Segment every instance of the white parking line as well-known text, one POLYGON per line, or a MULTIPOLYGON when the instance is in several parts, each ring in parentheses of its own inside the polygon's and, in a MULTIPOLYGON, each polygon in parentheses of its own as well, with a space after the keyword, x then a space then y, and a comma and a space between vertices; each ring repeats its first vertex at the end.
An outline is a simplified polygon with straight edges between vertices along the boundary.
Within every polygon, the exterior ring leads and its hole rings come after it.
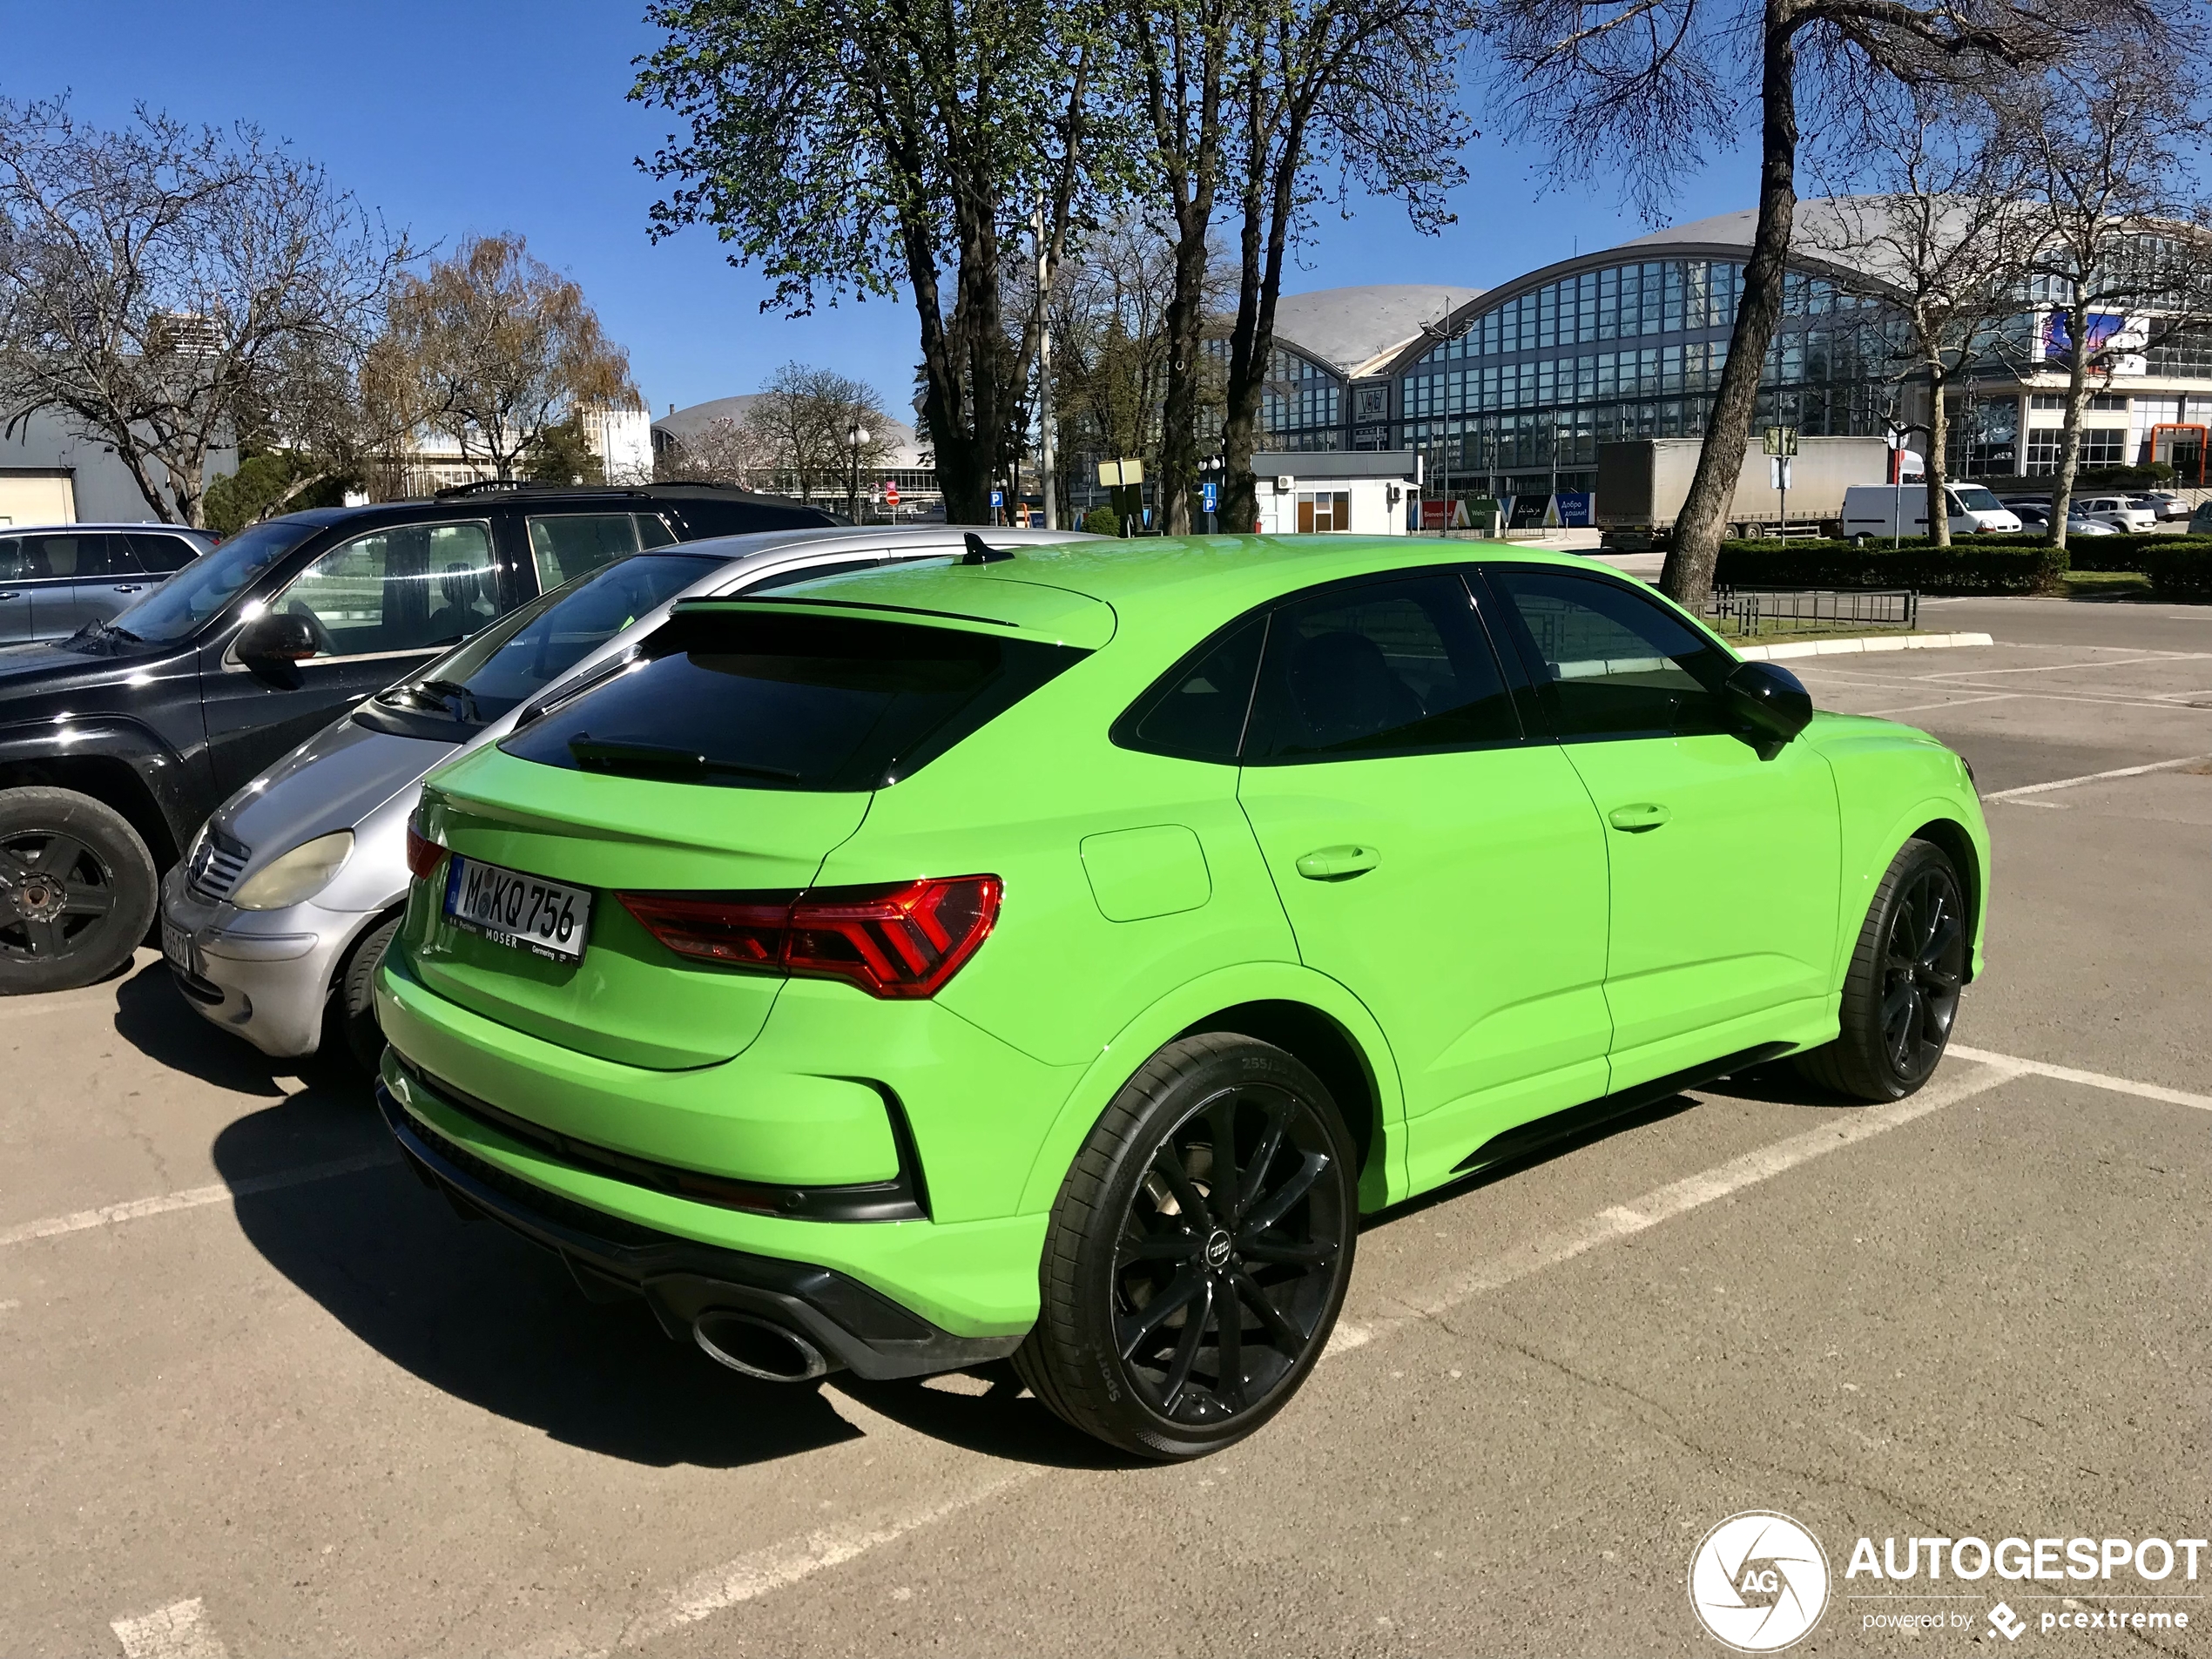
POLYGON ((2017 1071, 2212 1112, 2212 1096, 2016 1056, 2002 1055, 1953 1042, 1947 1052, 1978 1062, 2003 1065, 2017 1071))
POLYGON ((195 1598, 179 1602, 137 1617, 115 1619, 111 1625, 128 1659, 226 1659, 226 1649, 206 1626, 202 1600, 195 1598))
POLYGON ((397 1149, 381 1149, 371 1153, 246 1179, 233 1184, 219 1184, 36 1220, 0 1230, 0 1247, 105 1227, 122 1222, 227 1202, 233 1199, 335 1177, 396 1162, 397 1149))
POLYGON ((1948 671, 1925 676, 1933 679, 2094 670, 2150 663, 2212 659, 2212 652, 2161 651, 2145 655, 2082 662, 1948 671))
POLYGON ((1897 714, 1930 710, 1955 708, 1996 700, 2017 700, 2020 693, 1999 692, 1967 697, 1949 698, 1943 701, 1910 705, 1902 706, 1856 711, 1870 717, 1883 718, 1897 714))
POLYGON ((1979 1069, 1965 1076, 1948 1077, 1892 1104, 1853 1111, 1831 1124, 1795 1135, 1600 1212, 1573 1226, 1539 1238, 1476 1265, 1392 1299, 1414 1317, 1434 1318, 1458 1305, 1743 1190, 1831 1152, 1889 1131, 2020 1076, 2028 1067, 2003 1055, 1975 1056, 1979 1069))
POLYGON ((692 1578, 658 1605, 634 1617, 618 1640, 619 1648, 635 1648, 855 1558, 1042 1475, 1042 1466, 995 1467, 988 1479, 966 1484, 951 1495, 897 1514, 824 1528, 772 1544, 692 1578))
POLYGON ((2200 754, 2159 762, 2106 771, 2013 788, 1983 796, 1984 801, 2013 799, 2100 781, 2143 775, 2212 761, 2212 754, 2200 754))

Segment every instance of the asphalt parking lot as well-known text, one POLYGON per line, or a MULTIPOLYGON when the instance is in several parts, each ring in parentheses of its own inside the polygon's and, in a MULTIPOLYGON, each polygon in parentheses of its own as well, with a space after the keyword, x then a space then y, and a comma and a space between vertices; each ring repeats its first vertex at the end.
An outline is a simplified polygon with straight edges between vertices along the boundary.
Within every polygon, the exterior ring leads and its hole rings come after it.
POLYGON ((1993 647, 1799 660, 1823 706, 1892 715, 1939 733, 1975 765, 1996 847, 1987 975, 1967 994, 1952 1055, 1924 1093, 1890 1109, 1844 1108, 1768 1078, 1679 1098, 1601 1139, 1372 1223, 1334 1351, 1285 1416, 1245 1446, 1183 1468, 1119 1464, 1049 1418, 1002 1370, 907 1385, 755 1386, 662 1339, 642 1308, 584 1305, 556 1262, 489 1225, 465 1226, 396 1165, 361 1085, 331 1068, 293 1076, 201 1024, 150 953, 107 985, 0 1005, 0 1397, 9 1429, 0 1483, 0 1652, 189 1659, 268 1655, 876 1654, 1671 1654, 1710 1647, 1684 1591, 1693 1548, 1723 1516, 1771 1508, 1804 1522, 1830 1558, 1833 1600, 1803 1653, 2115 1642, 2037 1624, 2060 1607, 2191 1612, 2190 1628, 2125 1635, 2128 1650, 2202 1651, 2212 1587, 2182 1578, 1911 1587, 1843 1573, 1857 1537, 2206 1536, 2212 1166, 2212 609, 2027 601, 1929 602, 1924 625, 1993 635, 1993 647), (1943 1632, 1870 1625, 1884 1610, 1964 1613, 1943 1632), (2000 1594, 2029 1624, 2016 1645, 1984 1622, 2000 1594))

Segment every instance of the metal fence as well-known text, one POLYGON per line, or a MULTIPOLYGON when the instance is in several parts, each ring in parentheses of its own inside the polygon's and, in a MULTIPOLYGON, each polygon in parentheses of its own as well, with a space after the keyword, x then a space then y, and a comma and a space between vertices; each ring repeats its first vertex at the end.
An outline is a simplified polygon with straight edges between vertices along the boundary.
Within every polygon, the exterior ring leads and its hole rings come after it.
POLYGON ((1919 593, 1909 590, 1761 590, 1720 588, 1715 590, 1707 613, 1716 620, 1732 620, 1742 635, 1754 636, 1770 631, 1789 631, 1811 624, 1846 624, 1910 629, 1918 625, 1919 593))

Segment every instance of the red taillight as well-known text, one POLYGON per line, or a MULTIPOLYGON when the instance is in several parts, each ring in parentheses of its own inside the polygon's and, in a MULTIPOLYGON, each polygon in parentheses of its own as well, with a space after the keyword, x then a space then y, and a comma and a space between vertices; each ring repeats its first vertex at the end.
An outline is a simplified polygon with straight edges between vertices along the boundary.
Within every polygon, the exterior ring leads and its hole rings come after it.
POLYGON ((882 999, 931 997, 948 981, 988 936, 999 909, 1003 887, 995 875, 923 880, 894 887, 819 889, 803 894, 761 893, 721 894, 621 894, 623 905, 666 947, 686 958, 732 966, 779 969, 793 974, 843 979, 882 999))
POLYGON ((410 874, 415 880, 427 880, 435 875, 446 852, 444 847, 421 834, 411 818, 406 830, 406 858, 410 874))

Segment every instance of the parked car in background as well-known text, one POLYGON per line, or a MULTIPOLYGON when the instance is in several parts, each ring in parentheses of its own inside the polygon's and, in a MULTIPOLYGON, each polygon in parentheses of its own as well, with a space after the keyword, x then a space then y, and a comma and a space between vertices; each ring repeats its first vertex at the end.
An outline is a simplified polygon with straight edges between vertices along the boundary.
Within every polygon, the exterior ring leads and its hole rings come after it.
MULTIPOLYGON (((1927 493, 1925 484, 1914 482, 1903 485, 1856 485, 1845 489, 1840 529, 1843 536, 1922 536, 1928 534, 1927 493)), ((2014 512, 1984 486, 1968 484, 1946 486, 1952 535, 2016 532, 2021 525, 2014 512)))
MULTIPOLYGON (((2024 530, 2047 533, 2051 517, 2051 502, 2047 499, 2038 501, 2008 497, 2006 503, 2020 519, 2024 530)), ((2112 535, 2118 533, 2107 523, 2087 518, 2070 511, 2066 530, 2069 536, 2112 535)))
POLYGON ((2208 500, 2195 508, 2189 519, 2187 534, 2193 536, 2212 536, 2212 500, 2208 500))
POLYGON ((2134 533, 2147 532, 2155 528, 2156 516, 2149 508, 2137 505, 2133 498, 2122 495, 2101 494, 2076 496, 2070 506, 2082 516, 2107 523, 2118 531, 2134 533))
POLYGON ((65 637, 91 622, 112 618, 147 590, 214 546, 218 538, 204 530, 168 524, 69 524, 0 527, 0 645, 65 637))
POLYGON ((2190 518, 2193 510, 2188 501, 2177 495, 2165 491, 2153 491, 2131 496, 2134 503, 2153 512, 2161 521, 2190 518))
POLYGON ((145 936, 157 908, 158 873, 176 860, 215 806, 330 720, 521 604, 611 558, 656 546, 747 530, 835 524, 831 516, 798 504, 705 486, 586 489, 475 485, 418 501, 301 512, 253 526, 200 556, 111 617, 93 617, 65 639, 0 647, 0 995, 84 985, 122 963, 145 936))
MULTIPOLYGON (((371 976, 397 923, 408 884, 405 827, 425 773, 455 757, 506 737, 520 721, 628 658, 634 644, 665 620, 672 600, 761 592, 826 575, 916 560, 945 561, 967 550, 961 530, 839 528, 777 531, 660 548, 604 563, 513 612, 342 717, 231 796, 162 883, 161 936, 167 961, 186 998, 209 1021, 278 1057, 304 1056, 335 1039, 370 1071, 382 1046, 370 995, 371 976)), ((1028 546, 1082 538, 1078 532, 989 530, 995 544, 1028 546)))
POLYGON ((1933 1075, 1981 954, 1988 838, 1968 768, 1932 737, 1879 719, 1821 713, 1780 664, 1747 661, 1641 583, 1572 556, 1461 543, 1322 536, 1167 539, 998 550, 677 605, 636 663, 431 774, 409 829, 407 914, 376 977, 386 1049, 378 1103, 409 1162, 454 1199, 558 1251, 592 1299, 644 1297, 666 1332, 749 1375, 796 1382, 841 1366, 876 1379, 1012 1359, 1037 1399, 1081 1429, 1139 1456, 1190 1459, 1247 1436, 1290 1399, 1326 1347, 1352 1268, 1360 1217, 1707 1081, 1789 1055, 1825 1089, 1895 1101, 1933 1075), (1716 871, 1757 903, 1714 902, 1716 871))

